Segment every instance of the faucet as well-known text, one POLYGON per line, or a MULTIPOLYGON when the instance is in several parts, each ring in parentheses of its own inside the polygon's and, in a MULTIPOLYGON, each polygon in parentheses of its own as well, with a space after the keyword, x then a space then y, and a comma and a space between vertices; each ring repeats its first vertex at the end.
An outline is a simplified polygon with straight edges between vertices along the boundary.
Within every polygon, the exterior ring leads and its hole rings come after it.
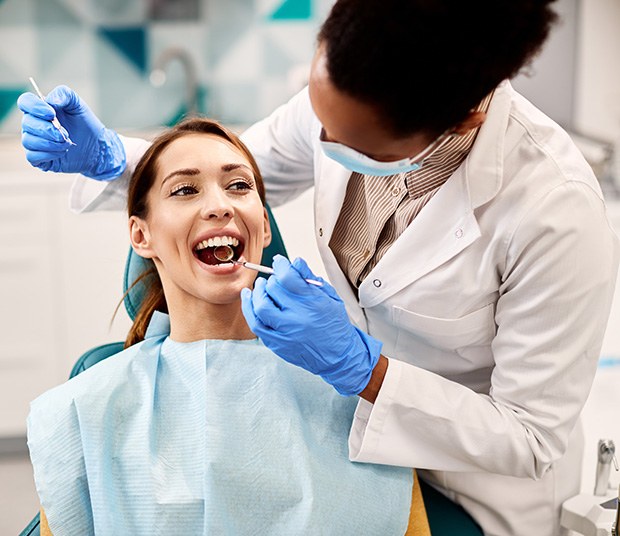
POLYGON ((172 46, 165 49, 160 55, 154 63, 149 77, 151 84, 156 87, 161 87, 166 81, 167 76, 165 70, 168 63, 175 59, 179 60, 183 67, 185 73, 186 83, 186 101, 187 115, 192 116, 198 114, 198 84, 196 70, 193 60, 187 51, 179 47, 172 46))

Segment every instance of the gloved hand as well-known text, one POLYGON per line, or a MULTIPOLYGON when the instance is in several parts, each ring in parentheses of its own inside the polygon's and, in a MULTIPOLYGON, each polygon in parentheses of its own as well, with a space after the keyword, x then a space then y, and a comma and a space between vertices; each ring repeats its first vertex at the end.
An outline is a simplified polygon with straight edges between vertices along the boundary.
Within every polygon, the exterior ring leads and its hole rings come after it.
POLYGON ((124 148, 117 134, 111 130, 106 128, 103 124, 73 90, 66 86, 58 86, 47 95, 45 103, 33 93, 24 93, 18 98, 17 105, 24 114, 22 121, 22 144, 26 151, 26 158, 33 166, 45 171, 72 173, 79 173, 97 180, 111 180, 122 174, 126 166, 126 160, 124 148), (68 134, 75 146, 64 140, 62 135, 51 122, 56 115, 68 134))
POLYGON ((298 258, 292 264, 283 256, 276 256, 273 263, 274 273, 268 280, 257 278, 253 292, 246 288, 241 293, 243 313, 251 330, 275 353, 287 361, 320 376, 341 394, 346 396, 360 393, 367 385, 380 355, 382 343, 352 325, 347 315, 344 304, 330 284, 313 274, 305 262, 298 258), (321 280, 324 286, 320 287, 306 283, 305 278, 321 280))

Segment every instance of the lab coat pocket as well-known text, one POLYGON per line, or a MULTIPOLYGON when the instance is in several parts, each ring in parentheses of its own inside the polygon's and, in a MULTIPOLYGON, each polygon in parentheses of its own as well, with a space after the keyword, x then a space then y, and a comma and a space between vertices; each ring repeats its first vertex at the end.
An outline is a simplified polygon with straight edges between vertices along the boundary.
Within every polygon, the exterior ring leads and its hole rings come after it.
POLYGON ((491 303, 484 307, 459 318, 443 318, 427 316, 394 306, 394 319, 399 330, 397 347, 402 348, 411 343, 420 342, 440 350, 455 351, 460 354, 460 349, 490 345, 496 330, 494 318, 495 304, 491 303))

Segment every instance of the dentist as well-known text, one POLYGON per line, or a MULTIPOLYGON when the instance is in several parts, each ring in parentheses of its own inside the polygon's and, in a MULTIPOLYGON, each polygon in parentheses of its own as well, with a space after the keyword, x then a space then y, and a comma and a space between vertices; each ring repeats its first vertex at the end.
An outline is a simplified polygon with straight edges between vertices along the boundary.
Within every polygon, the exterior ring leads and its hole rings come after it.
MULTIPOLYGON (((315 277, 302 260, 274 259, 275 276, 243 292, 243 311, 252 329, 278 356, 319 375, 342 394, 361 396, 348 441, 351 460, 418 468, 420 477, 463 506, 489 535, 558 535, 561 502, 579 492, 583 441, 579 417, 594 378, 615 284, 619 250, 596 178, 566 132, 513 90, 508 81, 538 52, 555 18, 550 0, 400 0, 338 0, 320 31, 308 88, 243 134, 263 173, 272 206, 284 203, 311 187, 315 188, 315 235, 331 284, 320 288, 305 283, 304 278, 315 277)), ((43 170, 85 174, 73 185, 72 204, 77 211, 124 207, 127 180, 147 142, 120 136, 105 127, 75 93, 63 85, 48 94, 46 104, 26 93, 17 102, 23 112, 23 142, 29 162, 43 170), (77 146, 69 146, 49 122, 56 114, 77 146)))

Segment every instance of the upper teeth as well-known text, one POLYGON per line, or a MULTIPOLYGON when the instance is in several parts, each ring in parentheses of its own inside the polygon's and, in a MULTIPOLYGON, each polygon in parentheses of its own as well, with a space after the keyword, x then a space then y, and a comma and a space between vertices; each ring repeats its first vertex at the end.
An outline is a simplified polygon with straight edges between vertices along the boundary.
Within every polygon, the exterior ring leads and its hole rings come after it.
POLYGON ((204 249, 208 247, 229 246, 236 246, 239 244, 239 240, 237 238, 228 236, 219 236, 210 238, 201 242, 196 246, 196 250, 200 250, 204 249))

